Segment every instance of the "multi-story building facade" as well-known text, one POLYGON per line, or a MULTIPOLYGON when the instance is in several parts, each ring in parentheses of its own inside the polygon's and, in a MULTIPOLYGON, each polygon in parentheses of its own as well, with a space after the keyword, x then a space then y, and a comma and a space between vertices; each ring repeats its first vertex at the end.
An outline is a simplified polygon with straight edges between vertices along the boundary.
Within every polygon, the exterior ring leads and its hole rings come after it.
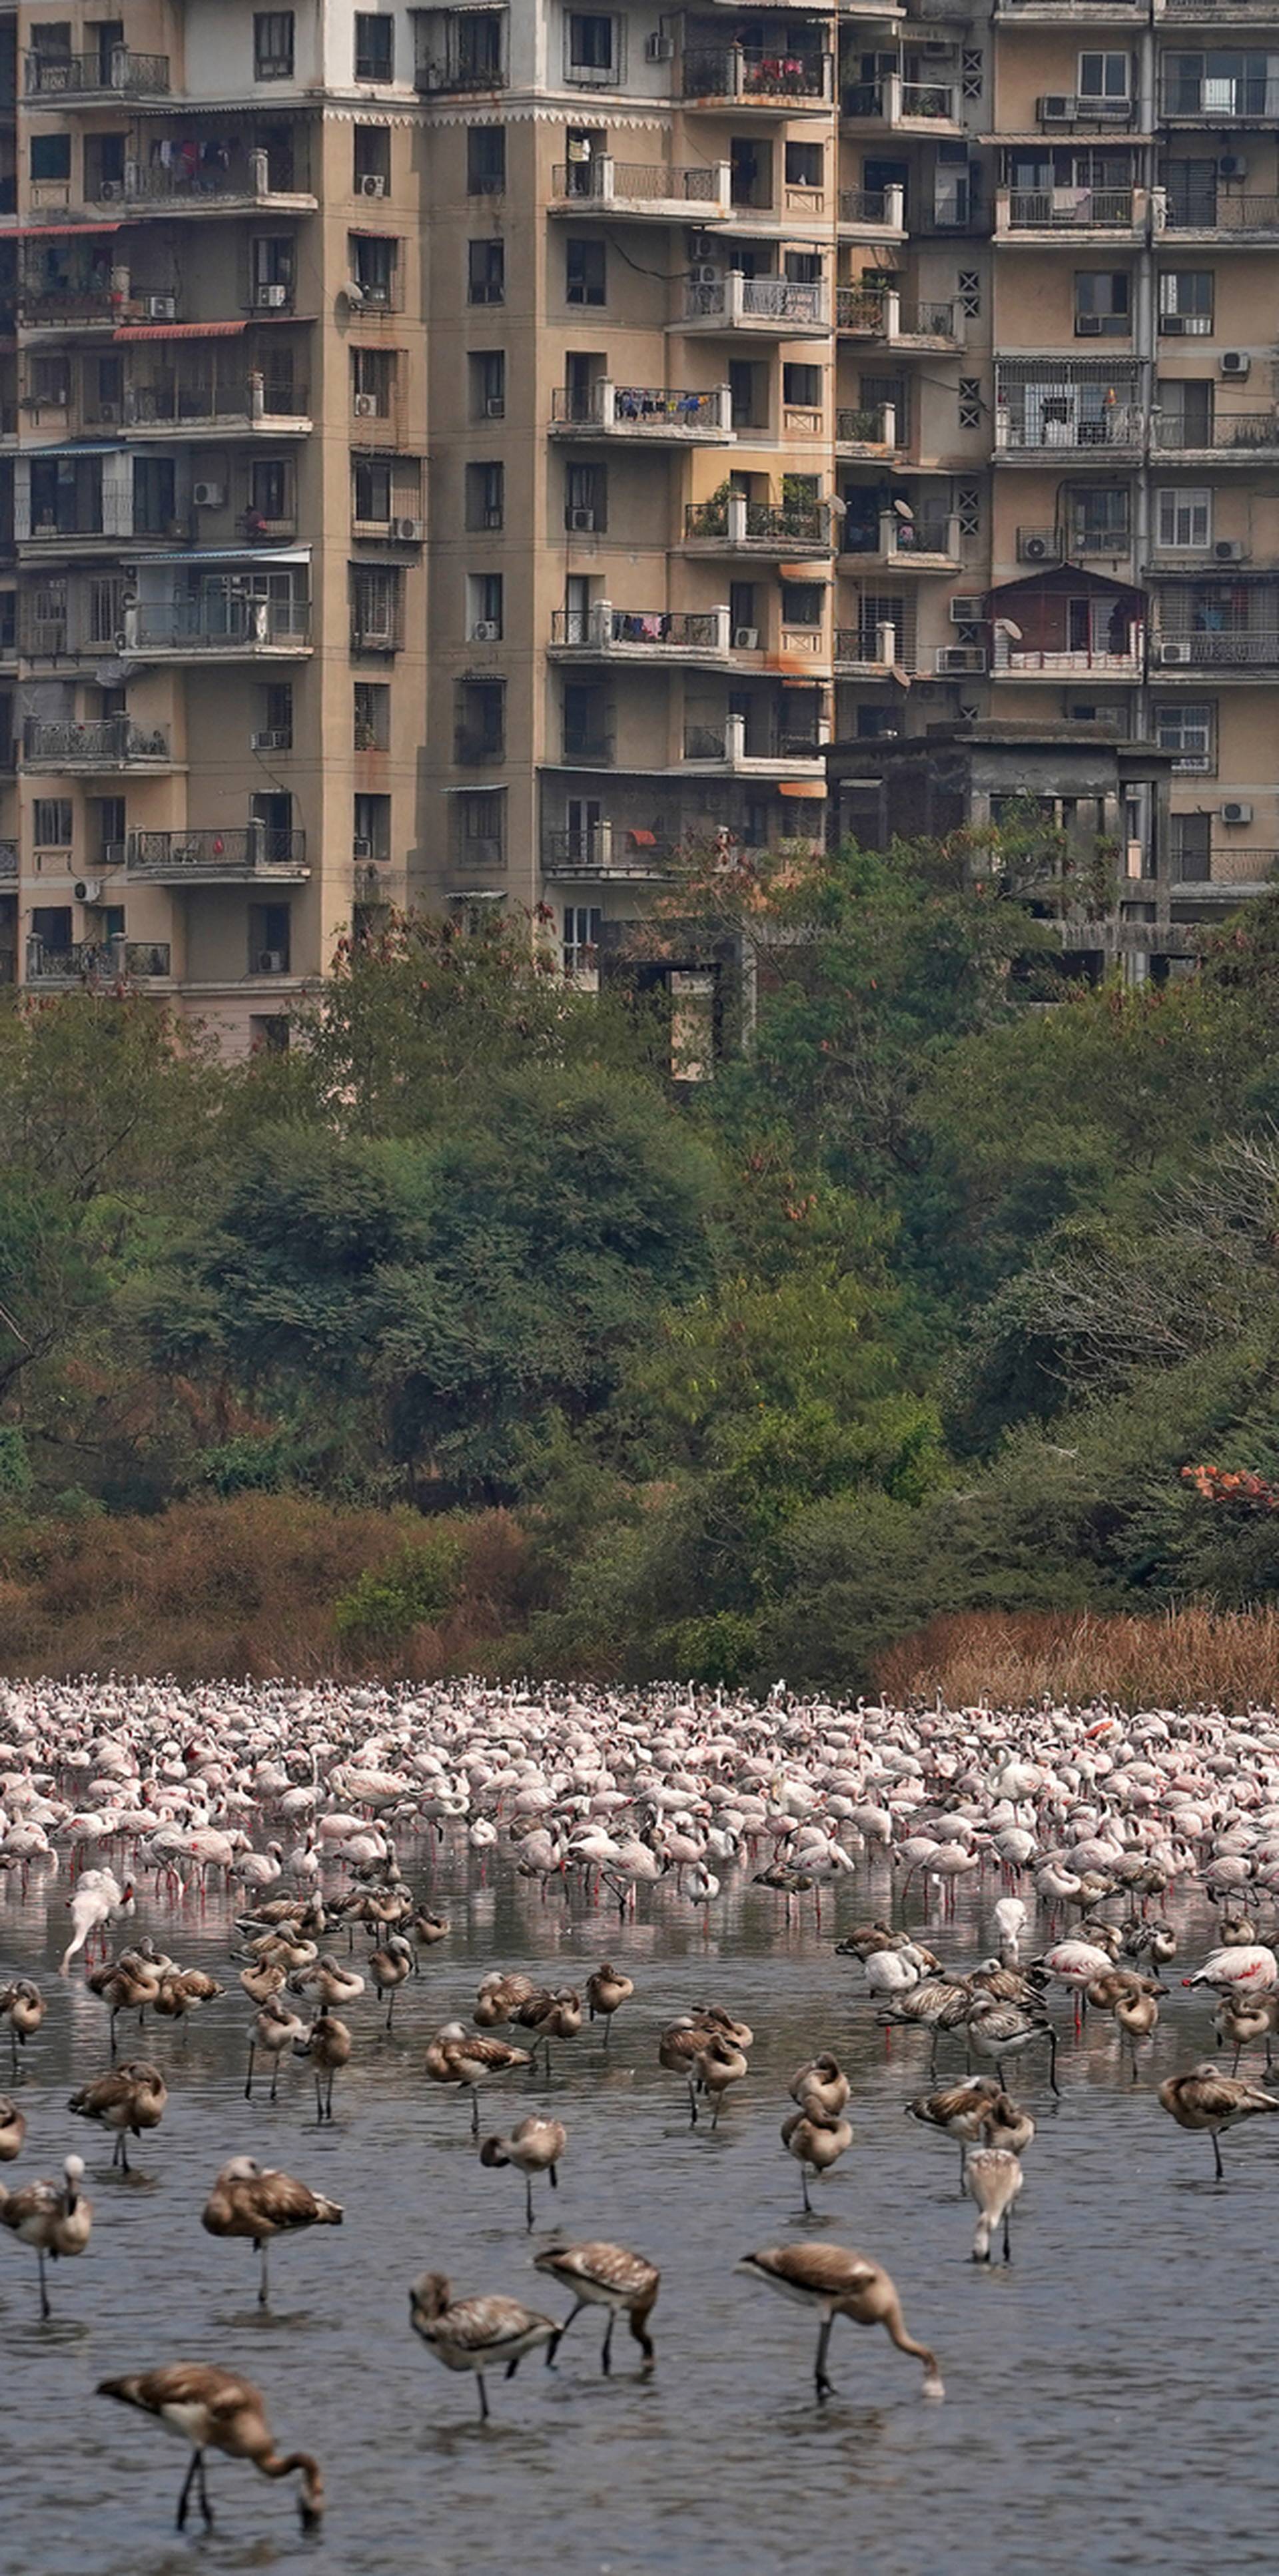
POLYGON ((46 988, 115 973, 176 996, 238 1046, 283 1035, 289 999, 380 904, 504 901, 552 924, 568 969, 586 972, 608 926, 634 914, 689 836, 741 850, 822 835, 826 747, 963 719, 1115 725, 1172 756, 1172 828, 1159 848, 1139 792, 1122 818, 1123 903, 1132 920, 1194 916, 1266 877, 1279 842, 1273 742, 1279 685, 1279 416, 1275 404, 1279 58, 1258 47, 1255 0, 845 0, 836 8, 629 0, 588 12, 551 0, 417 9, 126 0, 105 20, 76 0, 26 0, 0 17, 0 645, 10 716, 0 735, 0 973, 46 988))

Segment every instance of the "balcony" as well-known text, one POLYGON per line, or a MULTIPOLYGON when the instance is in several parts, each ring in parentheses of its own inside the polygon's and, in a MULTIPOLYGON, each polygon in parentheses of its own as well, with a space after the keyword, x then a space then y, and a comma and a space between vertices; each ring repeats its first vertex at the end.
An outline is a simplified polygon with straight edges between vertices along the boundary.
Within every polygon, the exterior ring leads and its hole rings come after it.
POLYGON ((124 610, 122 656, 132 660, 222 661, 303 658, 311 653, 311 604, 298 598, 235 596, 226 588, 158 602, 145 601, 124 610))
POLYGON ((83 722, 27 718, 23 729, 22 754, 24 768, 33 771, 97 773, 165 771, 172 766, 169 735, 166 727, 141 727, 123 715, 83 722))
POLYGON ((595 439, 602 436, 660 444, 726 445, 734 442, 731 393, 727 385, 700 391, 621 385, 600 378, 583 391, 567 387, 553 392, 551 430, 554 437, 595 439))
MULTIPOLYGON (((1147 0, 995 0, 994 19, 1021 25, 1092 23, 1110 21, 1129 26, 1145 25, 1148 15, 1147 0)), ((1155 0, 1156 11, 1160 0, 1155 0)))
POLYGON ((721 47, 688 46, 683 55, 681 91, 685 105, 728 106, 792 115, 829 107, 833 97, 833 57, 828 53, 781 53, 763 48, 734 44, 721 47))
POLYGON ((132 881, 148 881, 171 886, 276 882, 303 883, 309 876, 305 831, 251 823, 245 826, 210 827, 184 831, 130 831, 126 846, 127 878, 132 881))
POLYGON ((1183 419, 1156 412, 1152 419, 1152 446, 1161 453, 1174 453, 1182 462, 1236 462, 1245 466, 1279 456, 1279 413, 1272 407, 1266 410, 1216 415, 1207 423, 1189 424, 1183 419))
POLYGON ((634 882, 657 882, 672 873, 673 846, 651 829, 606 820, 590 825, 542 832, 542 874, 549 879, 595 879, 634 882))
POLYGON ((915 572, 957 574, 962 568, 958 517, 939 504, 880 512, 870 544, 865 541, 869 531, 850 517, 845 520, 843 555, 856 557, 863 567, 874 565, 915 572))
POLYGON ((1036 644, 1011 637, 1001 622, 996 619, 992 637, 990 672, 995 679, 1103 682, 1129 684, 1140 682, 1144 673, 1144 627, 1135 619, 1128 626, 1123 649, 1111 649, 1107 641, 1097 640, 1087 644, 1053 643, 1036 644))
MULTIPOLYGON (((1151 643, 1151 668, 1158 671, 1161 684, 1166 676, 1180 670, 1201 674, 1209 672, 1216 678, 1272 678, 1279 669, 1279 627, 1258 624, 1247 629, 1220 628, 1208 631, 1162 625, 1151 643)), ((1277 613, 1274 600, 1266 602, 1270 613, 1277 613)))
POLYGON ((171 948, 168 942, 136 942, 117 937, 102 941, 85 940, 56 948, 47 945, 40 937, 30 936, 26 948, 26 982, 37 986, 74 985, 118 986, 127 983, 166 980, 171 977, 171 948))
POLYGON ((719 275, 686 276, 684 324, 685 329, 736 332, 782 340, 816 336, 825 337, 829 328, 829 294, 825 283, 795 281, 777 277, 748 278, 735 269, 719 275))
POLYGON ((878 343, 902 355, 913 352, 942 354, 962 351, 964 344, 963 317, 952 302, 924 302, 905 308, 898 290, 849 285, 836 288, 836 329, 842 335, 878 343))
POLYGON ((836 629, 834 659, 836 678, 883 682, 901 674, 913 675, 919 667, 913 621, 904 616, 900 625, 890 616, 877 615, 869 605, 857 626, 836 629))
POLYGON ((727 219, 733 211, 730 162, 688 167, 616 161, 610 154, 597 154, 586 160, 558 165, 553 172, 552 214, 625 215, 628 219, 701 224, 727 219))
POLYGON ((205 134, 190 138, 197 148, 184 152, 185 137, 166 135, 171 147, 168 161, 126 159, 123 179, 86 183, 86 201, 94 205, 115 204, 130 223, 152 214, 165 217, 213 215, 261 208, 283 213, 313 212, 319 202, 306 183, 310 173, 295 171, 292 149, 243 146, 235 140, 213 151, 205 134))
POLYGON ((1034 245, 1047 238, 1068 244, 1101 232, 1109 240, 1135 241, 1144 238, 1148 211, 1148 191, 1130 186, 1108 187, 1063 185, 1040 189, 998 189, 995 204, 995 239, 1034 245))
POLYGON ((207 431, 220 435, 262 433, 272 437, 307 434, 311 427, 308 387, 288 381, 272 380, 256 369, 246 375, 231 367, 221 371, 206 359, 199 369, 184 373, 180 359, 163 374, 146 378, 130 375, 125 381, 122 405, 104 418, 101 404, 87 403, 85 426, 104 431, 119 419, 132 437, 152 433, 165 436, 207 431))
POLYGON ((619 609, 601 600, 585 610, 553 611, 551 649, 557 658, 578 661, 633 661, 650 667, 654 657, 666 663, 722 664, 728 660, 732 646, 731 612, 727 604, 698 612, 643 611, 619 609))
POLYGON ((170 65, 168 56, 132 52, 121 44, 84 54, 71 54, 61 57, 31 52, 24 56, 24 94, 26 101, 62 105, 80 101, 94 106, 118 98, 141 100, 170 95, 170 65))
POLYGON ((777 776, 810 779, 816 774, 824 778, 824 741, 816 730, 790 734, 778 725, 754 724, 741 714, 729 714, 719 721, 686 723, 683 738, 683 766, 700 771, 763 777, 777 776))
POLYGON ((1279 80, 1263 74, 1243 74, 1197 79, 1176 74, 1165 65, 1160 90, 1160 113, 1165 122, 1204 126, 1211 131, 1271 125, 1279 121, 1279 80))
POLYGON ((1080 464, 1093 462, 1103 466, 1139 461, 1144 446, 1144 422, 1137 379, 1129 361, 1056 361, 1048 373, 1036 372, 1036 360, 998 360, 994 446, 996 461, 1057 462, 1063 455, 1080 464))
POLYGON ((15 838, 2 838, 0 842, 0 882, 16 880, 18 873, 18 844, 15 838))
POLYGON ((1263 893, 1273 888, 1279 864, 1279 852, 1271 848, 1218 846, 1210 852, 1207 875, 1197 876, 1180 872, 1187 862, 1175 851, 1172 858, 1174 894, 1231 905, 1250 895, 1263 893))
POLYGON ((1272 242, 1279 237, 1279 196, 1272 194, 1228 193, 1224 187, 1211 186, 1184 191, 1172 188, 1165 191, 1165 231, 1176 236, 1178 245, 1199 239, 1220 247, 1254 247, 1259 239, 1272 242))
POLYGON ((959 88, 949 83, 921 83, 906 80, 900 73, 891 72, 871 80, 855 82, 844 89, 841 105, 844 124, 860 130, 888 130, 959 136, 962 131, 959 88))
POLYGON ((871 242, 906 240, 904 190, 900 184, 891 184, 884 190, 846 189, 839 191, 838 224, 841 238, 871 242))
POLYGON ((1227 26, 1242 24, 1272 23, 1274 18, 1273 0, 1152 0, 1152 13, 1156 22, 1165 17, 1184 23, 1193 21, 1206 25, 1227 26))
POLYGON ((104 273, 101 278, 85 284, 70 283, 19 285, 16 320, 21 329, 51 330, 88 329, 113 330, 138 310, 128 302, 127 294, 113 287, 109 274, 104 273))
POLYGON ((779 557, 815 558, 833 553, 830 503, 819 500, 793 500, 777 503, 753 500, 733 491, 700 503, 688 504, 685 509, 684 544, 689 551, 716 554, 740 552, 779 557))
POLYGON ((836 415, 836 450, 840 458, 851 460, 888 458, 899 452, 906 441, 906 420, 898 405, 886 403, 881 405, 838 409, 836 415))

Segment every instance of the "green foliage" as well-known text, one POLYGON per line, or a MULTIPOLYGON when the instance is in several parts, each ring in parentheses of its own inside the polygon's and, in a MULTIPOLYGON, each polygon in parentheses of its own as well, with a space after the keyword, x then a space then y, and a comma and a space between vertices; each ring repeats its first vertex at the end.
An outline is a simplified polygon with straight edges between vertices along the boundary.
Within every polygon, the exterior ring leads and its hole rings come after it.
POLYGON ((26 1445, 21 1429, 15 1425, 0 1424, 0 1509, 10 1510, 21 1509, 27 1505, 33 1488, 33 1477, 26 1445))
POLYGON ((422 1540, 406 1546, 388 1566, 364 1569, 354 1584, 332 1605, 335 1634, 344 1646, 389 1651, 403 1644, 419 1624, 437 1625, 455 1601, 467 1546, 463 1535, 440 1522, 422 1540))

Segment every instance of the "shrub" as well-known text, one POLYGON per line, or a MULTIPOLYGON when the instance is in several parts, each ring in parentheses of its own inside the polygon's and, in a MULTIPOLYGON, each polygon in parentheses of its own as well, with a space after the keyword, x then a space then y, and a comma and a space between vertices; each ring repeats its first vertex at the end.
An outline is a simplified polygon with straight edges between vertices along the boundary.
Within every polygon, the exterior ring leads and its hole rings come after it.
POLYGON ((333 1603, 333 1623, 342 1645, 389 1650, 404 1644, 418 1625, 437 1626, 454 1603, 466 1545, 460 1531, 441 1525, 420 1542, 407 1546, 386 1567, 367 1567, 354 1584, 333 1603))

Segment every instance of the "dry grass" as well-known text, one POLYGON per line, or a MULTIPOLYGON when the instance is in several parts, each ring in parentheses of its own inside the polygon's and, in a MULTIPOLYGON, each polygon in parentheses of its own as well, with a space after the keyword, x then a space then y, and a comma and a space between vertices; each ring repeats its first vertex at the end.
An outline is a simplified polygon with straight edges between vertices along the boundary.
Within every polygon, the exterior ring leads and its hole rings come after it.
POLYGON ((983 1698, 1004 1706, 1026 1706, 1042 1696, 1078 1704, 1103 1694, 1128 1707, 1210 1703, 1240 1713, 1250 1704, 1275 1705, 1279 1687, 1279 1609, 1220 1612, 1194 1606, 1158 1614, 1021 1614, 975 1613, 941 1616, 882 1654, 875 1677, 890 1699, 940 1694, 949 1706, 971 1706, 983 1698))
POLYGON ((153 1517, 91 1518, 64 1523, 0 1525, 0 1671, 69 1675, 93 1671, 171 1673, 184 1682, 228 1675, 434 1678, 484 1660, 484 1640, 521 1622, 527 1611, 527 1549, 519 1529, 504 1512, 483 1513, 465 1525, 464 1566, 456 1605, 438 1627, 419 1626, 392 1652, 357 1651, 338 1643, 332 1606, 366 1568, 388 1568, 430 1526, 410 1514, 338 1509, 297 1496, 246 1495, 224 1502, 180 1505, 153 1517))

